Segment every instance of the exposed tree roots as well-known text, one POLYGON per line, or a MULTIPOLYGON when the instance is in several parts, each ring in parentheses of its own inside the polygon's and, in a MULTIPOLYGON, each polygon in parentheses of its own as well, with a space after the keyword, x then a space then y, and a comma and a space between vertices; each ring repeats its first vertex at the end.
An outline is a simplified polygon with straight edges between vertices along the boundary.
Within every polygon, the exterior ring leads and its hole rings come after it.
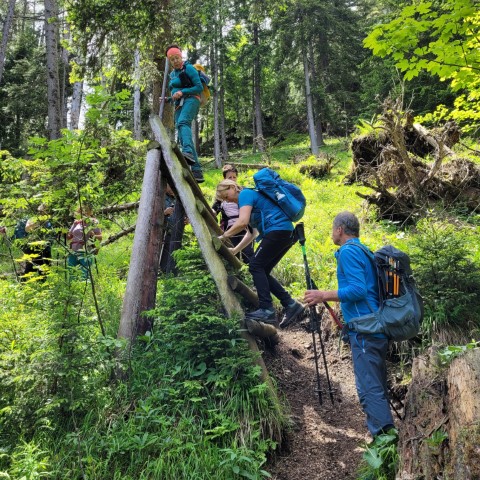
POLYGON ((356 193, 361 197, 378 208, 378 217, 403 224, 414 223, 425 209, 438 205, 443 207, 462 206, 471 212, 480 208, 480 168, 472 161, 456 157, 450 148, 459 141, 460 131, 454 123, 450 122, 437 131, 429 131, 419 124, 414 124, 410 113, 402 111, 400 101, 386 100, 380 126, 370 134, 355 138, 352 142, 353 158, 354 162, 352 171, 345 179, 346 183, 358 182, 373 189, 374 193, 368 195, 356 193))

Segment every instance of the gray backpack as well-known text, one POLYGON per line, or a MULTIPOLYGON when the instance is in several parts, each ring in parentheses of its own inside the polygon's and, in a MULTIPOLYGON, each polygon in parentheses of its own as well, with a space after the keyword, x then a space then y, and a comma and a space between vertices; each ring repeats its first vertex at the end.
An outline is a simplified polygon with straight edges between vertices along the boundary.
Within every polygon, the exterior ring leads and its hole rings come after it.
POLYGON ((357 243, 350 243, 363 250, 374 266, 377 273, 378 283, 380 308, 375 312, 367 302, 367 304, 372 313, 351 319, 348 323, 348 328, 357 332, 371 334, 382 333, 394 341, 408 340, 419 333, 421 321, 423 320, 423 300, 415 284, 408 255, 392 246, 388 245, 381 248, 374 253, 364 246, 357 243))

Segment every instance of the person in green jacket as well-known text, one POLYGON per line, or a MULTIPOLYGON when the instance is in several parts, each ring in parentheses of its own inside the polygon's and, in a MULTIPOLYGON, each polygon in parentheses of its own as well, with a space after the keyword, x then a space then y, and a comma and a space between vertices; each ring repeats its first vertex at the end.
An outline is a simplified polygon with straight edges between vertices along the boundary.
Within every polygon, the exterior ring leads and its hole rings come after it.
POLYGON ((184 157, 191 165, 192 174, 198 183, 204 182, 202 170, 200 165, 192 136, 192 130, 191 125, 197 116, 199 111, 200 103, 200 95, 204 89, 199 75, 196 69, 187 61, 183 61, 181 49, 176 45, 171 45, 166 52, 168 60, 173 69, 170 75, 169 88, 171 92, 171 98, 174 103, 175 109, 175 124, 178 132, 178 136, 184 157))

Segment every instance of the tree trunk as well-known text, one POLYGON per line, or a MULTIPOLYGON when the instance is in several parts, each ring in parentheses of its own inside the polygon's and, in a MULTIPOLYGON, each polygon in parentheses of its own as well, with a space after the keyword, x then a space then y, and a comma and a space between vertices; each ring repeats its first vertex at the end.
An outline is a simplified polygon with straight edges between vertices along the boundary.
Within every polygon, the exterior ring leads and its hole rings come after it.
POLYGON ((72 89, 72 95, 70 109, 70 122, 69 129, 74 130, 78 129, 84 93, 84 83, 83 79, 85 74, 85 55, 83 55, 75 58, 74 60, 80 68, 80 72, 82 80, 74 82, 72 89))
POLYGON ((316 135, 314 120, 313 110, 313 106, 310 83, 310 75, 308 61, 308 57, 306 53, 303 56, 304 71, 305 79, 305 91, 307 111, 307 116, 309 133, 311 145, 311 151, 313 155, 318 155, 319 151, 316 135))
MULTIPOLYGON (((312 92, 312 98, 314 110, 314 114, 315 132, 318 146, 323 146, 324 144, 322 128, 321 113, 321 103, 318 92, 312 92)), ((311 63, 311 73, 312 83, 319 86, 320 82, 319 76, 317 76, 317 71, 314 52, 313 44, 310 40, 309 45, 309 52, 311 63)))
POLYGON ((133 244, 125 294, 119 328, 117 336, 133 342, 138 334, 143 333, 150 327, 150 320, 141 318, 141 313, 154 307, 159 260, 161 231, 163 223, 164 199, 166 182, 161 178, 160 169, 160 151, 156 149, 148 150, 147 156, 140 203, 133 244))
MULTIPOLYGON (((69 51, 61 45, 59 51, 60 52, 59 75, 60 103, 60 115, 61 121, 60 128, 67 128, 68 108, 68 87, 70 83, 69 79, 70 65, 69 51)), ((64 17, 59 18, 59 23, 62 27, 63 35, 63 42, 67 44, 70 39, 70 34, 68 26, 65 21, 64 17)))
POLYGON ((220 64, 219 68, 220 74, 220 81, 219 104, 219 122, 220 134, 221 152, 222 162, 225 163, 228 161, 228 149, 226 132, 225 125, 225 92, 224 83, 225 85, 224 74, 225 60, 223 44, 223 38, 222 40, 222 45, 220 51, 220 64))
POLYGON ((252 153, 255 154, 257 150, 257 147, 256 138, 257 137, 256 130, 255 105, 255 88, 254 73, 254 69, 252 69, 252 153))
POLYGON ((83 88, 84 84, 82 80, 74 83, 73 88, 71 104, 70 121, 70 130, 78 129, 82 103, 83 95, 83 88))
POLYGON ((27 14, 28 8, 28 2, 27 0, 23 0, 22 14, 20 28, 20 30, 23 34, 25 31, 25 26, 27 14))
POLYGON ((214 40, 213 45, 211 49, 211 63, 213 75, 213 87, 214 91, 213 96, 214 129, 214 154, 215 164, 217 168, 221 168, 222 164, 222 161, 220 149, 220 141, 219 118, 219 105, 218 82, 218 74, 217 51, 218 46, 216 40, 214 40))
POLYGON ((0 47, 0 85, 2 79, 6 57, 7 47, 10 29, 13 22, 14 16, 14 9, 16 0, 9 0, 8 8, 6 16, 3 27, 2 40, 0 47))
MULTIPOLYGON (((160 97, 165 96, 166 88, 163 90, 163 83, 166 87, 168 83, 168 76, 169 68, 164 49, 172 42, 173 38, 172 32, 171 11, 171 0, 161 0, 161 12, 157 12, 157 17, 160 22, 156 37, 154 40, 154 51, 153 60, 157 67, 158 75, 154 80, 153 85, 152 113, 158 114, 160 110, 160 97)), ((173 138, 174 124, 174 111, 171 104, 163 103, 162 115, 161 116, 162 121, 169 133, 171 138, 173 138)))
POLYGON ((400 429, 398 449, 400 456, 400 464, 396 479, 401 480, 449 478, 454 479, 471 480, 480 478, 480 452, 478 448, 480 441, 480 349, 474 349, 453 360, 449 368, 438 365, 438 347, 431 347, 430 351, 414 359, 412 367, 412 379, 405 402, 405 417, 400 429))
POLYGON ((51 140, 60 138, 61 118, 61 104, 59 82, 59 73, 58 69, 59 65, 58 44, 58 6, 55 0, 44 0, 45 10, 45 29, 47 69, 47 90, 48 112, 48 128, 50 141, 51 140))
POLYGON ((255 122, 255 130, 256 136, 253 141, 258 145, 259 152, 265 152, 265 139, 263 133, 263 124, 261 104, 261 62, 260 57, 259 34, 259 26, 255 23, 253 27, 254 51, 255 51, 254 58, 254 100, 255 122))
POLYGON ((134 132, 134 139, 140 141, 142 140, 141 119, 141 105, 140 98, 141 94, 140 89, 140 51, 136 48, 134 54, 134 106, 133 110, 134 132))

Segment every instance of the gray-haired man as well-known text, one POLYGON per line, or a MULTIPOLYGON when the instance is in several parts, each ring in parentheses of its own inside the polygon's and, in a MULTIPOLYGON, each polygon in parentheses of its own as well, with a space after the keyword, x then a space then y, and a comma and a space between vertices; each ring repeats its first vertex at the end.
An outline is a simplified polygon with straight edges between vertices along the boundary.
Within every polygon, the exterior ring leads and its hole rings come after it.
MULTIPOLYGON (((344 211, 338 214, 334 219, 332 231, 332 241, 340 247, 335 254, 337 261, 337 270, 338 290, 327 291, 311 290, 305 292, 305 302, 310 306, 326 301, 340 301, 344 318, 347 323, 353 318, 370 313, 370 307, 377 311, 379 304, 377 277, 372 263, 363 249, 354 244, 360 244, 359 235, 360 228, 358 219, 353 213, 344 211)), ((373 437, 386 432, 394 427, 393 420, 388 401, 387 377, 385 360, 388 348, 388 340, 384 334, 363 334, 350 330, 349 335, 357 391, 361 405, 366 415, 367 427, 373 437)))

